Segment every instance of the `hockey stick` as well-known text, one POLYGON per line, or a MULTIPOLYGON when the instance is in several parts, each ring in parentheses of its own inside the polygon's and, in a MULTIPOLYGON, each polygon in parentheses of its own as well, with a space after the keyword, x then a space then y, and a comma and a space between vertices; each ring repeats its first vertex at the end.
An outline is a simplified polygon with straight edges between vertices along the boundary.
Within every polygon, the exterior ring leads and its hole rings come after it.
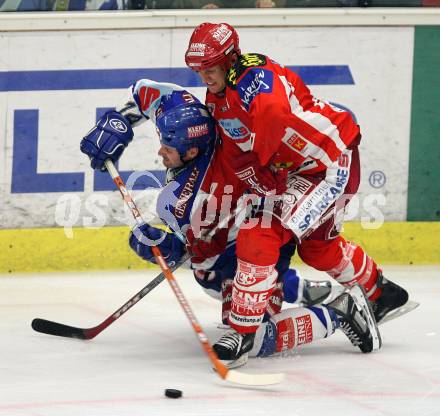
MULTIPOLYGON (((162 255, 158 246, 152 246, 152 251, 165 276, 169 283, 176 297, 192 326, 204 350, 210 359, 212 364, 221 378, 228 381, 239 384, 244 385, 258 386, 276 384, 282 381, 284 374, 246 374, 227 368, 218 358, 211 346, 206 335, 203 330, 178 284, 171 270, 162 255)), ((107 159, 106 166, 108 171, 112 177, 114 182, 118 188, 126 204, 131 211, 134 218, 138 224, 144 224, 142 217, 117 170, 113 163, 107 159)))
MULTIPOLYGON (((165 279, 165 274, 162 272, 157 276, 116 311, 102 322, 96 326, 87 328, 71 326, 53 321, 40 318, 33 319, 31 325, 34 330, 38 332, 50 335, 86 340, 92 339, 98 335, 115 321, 118 319, 165 279)), ((236 213, 235 209, 229 216, 210 231, 207 237, 211 237, 215 233, 218 228, 223 227, 236 213)), ((174 271, 177 269, 189 259, 190 255, 187 253, 170 269, 174 271)), ((135 218, 139 218, 138 223, 143 223, 140 215, 136 214, 135 218)))
MULTIPOLYGON (((142 289, 132 297, 122 306, 111 315, 98 325, 93 327, 87 328, 76 327, 67 325, 53 321, 37 318, 32 321, 32 327, 35 331, 46 334, 64 337, 75 338, 85 340, 89 340, 94 338, 115 321, 118 319, 165 279, 165 274, 162 272, 157 276, 142 289)), ((173 271, 177 269, 189 259, 190 255, 186 253, 172 268, 173 271)))

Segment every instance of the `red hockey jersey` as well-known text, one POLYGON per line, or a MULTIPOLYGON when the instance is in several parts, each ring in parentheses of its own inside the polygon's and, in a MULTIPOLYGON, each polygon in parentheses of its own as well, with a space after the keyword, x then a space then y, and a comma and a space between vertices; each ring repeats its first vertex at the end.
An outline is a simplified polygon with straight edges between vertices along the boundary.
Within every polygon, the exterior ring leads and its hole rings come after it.
POLYGON ((238 152, 251 150, 257 153, 262 166, 269 165, 273 168, 310 174, 325 170, 359 135, 359 128, 349 112, 341 110, 324 101, 315 98, 299 76, 266 56, 257 54, 246 54, 241 56, 238 61, 227 73, 227 87, 224 93, 220 94, 207 93, 206 103, 211 112, 220 125, 223 140, 231 158, 238 152))

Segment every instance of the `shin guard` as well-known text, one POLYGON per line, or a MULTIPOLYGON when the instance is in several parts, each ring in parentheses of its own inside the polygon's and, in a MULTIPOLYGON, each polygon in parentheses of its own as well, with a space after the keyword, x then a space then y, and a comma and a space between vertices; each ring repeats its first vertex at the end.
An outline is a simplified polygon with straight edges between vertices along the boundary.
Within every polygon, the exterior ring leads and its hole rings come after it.
POLYGON ((229 317, 229 323, 232 328, 241 333, 248 333, 255 332, 261 323, 267 308, 268 303, 277 279, 277 272, 274 265, 262 266, 252 264, 239 259, 236 275, 235 274, 232 290, 232 298, 231 311, 229 317))
POLYGON ((324 306, 318 306, 314 307, 296 307, 283 310, 282 312, 272 317, 270 321, 260 327, 257 332, 254 342, 254 346, 249 355, 262 357, 281 352, 291 350, 300 346, 332 335, 339 324, 338 319, 333 311, 324 306))

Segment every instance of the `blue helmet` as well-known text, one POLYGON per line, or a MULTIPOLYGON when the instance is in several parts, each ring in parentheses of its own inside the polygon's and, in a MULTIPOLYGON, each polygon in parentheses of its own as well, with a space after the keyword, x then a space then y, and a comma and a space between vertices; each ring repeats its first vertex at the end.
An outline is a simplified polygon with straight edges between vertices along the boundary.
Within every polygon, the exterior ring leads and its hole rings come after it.
POLYGON ((200 103, 184 103, 168 109, 156 117, 156 126, 159 130, 161 144, 175 148, 178 152, 181 158, 185 155, 186 151, 194 147, 198 148, 200 153, 204 153, 210 146, 213 142, 216 136, 215 120, 211 116, 204 105, 200 103))

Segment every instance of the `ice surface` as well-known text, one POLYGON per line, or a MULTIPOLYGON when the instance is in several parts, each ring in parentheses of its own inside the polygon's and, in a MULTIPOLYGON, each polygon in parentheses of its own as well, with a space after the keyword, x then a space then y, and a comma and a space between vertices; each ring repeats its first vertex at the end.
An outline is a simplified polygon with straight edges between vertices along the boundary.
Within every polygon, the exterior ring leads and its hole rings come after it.
MULTIPOLYGON (((405 416, 440 415, 440 266, 406 267, 389 266, 384 268, 384 274, 409 290, 411 299, 421 302, 421 306, 409 314, 381 326, 383 347, 379 352, 363 354, 352 346, 341 332, 284 356, 251 360, 241 371, 249 373, 285 372, 286 380, 278 386, 254 388, 242 388, 226 384, 211 369, 209 361, 166 281, 150 293, 121 318, 90 342, 56 337, 33 332, 30 325, 33 318, 38 317, 82 327, 95 326, 117 309, 154 277, 159 271, 100 272, 96 273, 0 276, 0 416, 125 416, 184 415, 225 416, 240 415, 337 416, 364 415, 405 416), (183 390, 183 399, 169 399, 163 395, 166 387, 183 390)), ((216 326, 220 319, 220 305, 208 296, 196 285, 188 271, 179 270, 176 276, 202 326, 213 343, 222 332, 216 326)), ((304 277, 325 278, 323 274, 300 267, 304 277)))

